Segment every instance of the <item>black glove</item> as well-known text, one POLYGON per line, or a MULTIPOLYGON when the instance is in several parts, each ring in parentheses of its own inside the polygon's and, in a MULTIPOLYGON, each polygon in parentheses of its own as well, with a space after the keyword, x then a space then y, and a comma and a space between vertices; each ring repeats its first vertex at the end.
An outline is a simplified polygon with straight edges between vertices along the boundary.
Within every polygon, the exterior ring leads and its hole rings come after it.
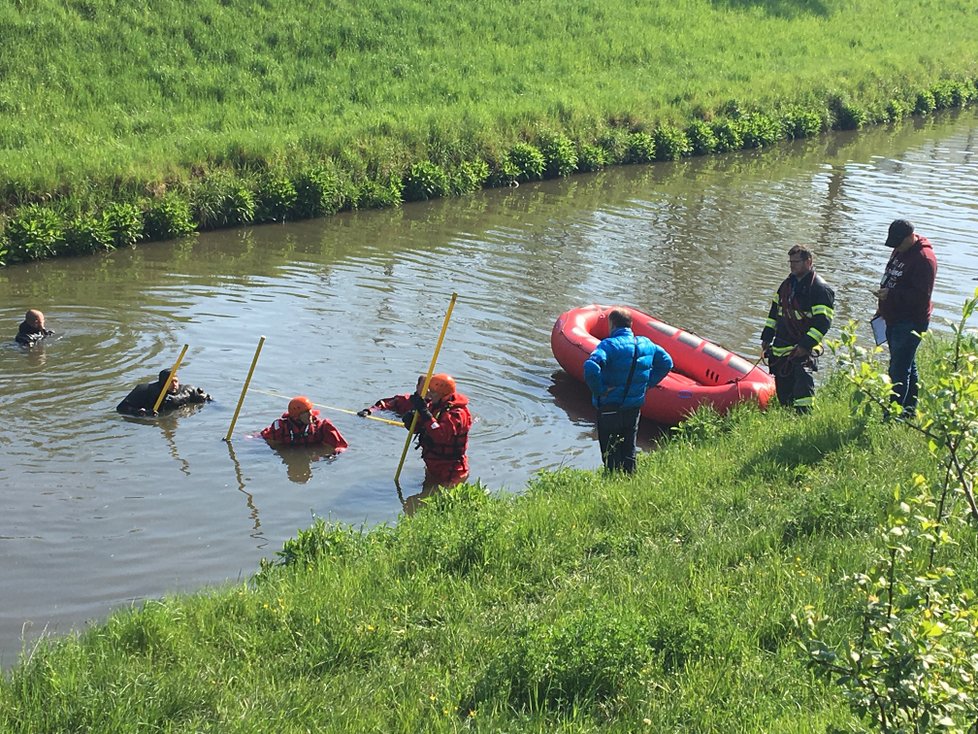
POLYGON ((409 410, 402 415, 402 421, 406 429, 410 430, 411 429, 415 414, 415 411, 409 410))
POLYGON ((411 403, 415 410, 420 412, 424 412, 428 410, 427 402, 424 399, 418 392, 413 392, 410 396, 411 403))
POLYGON ((357 416, 363 418, 367 417, 367 416, 371 415, 371 408, 364 408, 356 413, 357 416))

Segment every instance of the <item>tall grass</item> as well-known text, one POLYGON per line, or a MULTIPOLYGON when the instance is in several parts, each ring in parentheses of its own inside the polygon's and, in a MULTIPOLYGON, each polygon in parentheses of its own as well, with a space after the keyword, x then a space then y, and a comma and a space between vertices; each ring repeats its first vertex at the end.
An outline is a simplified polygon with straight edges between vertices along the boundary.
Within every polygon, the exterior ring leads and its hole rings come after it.
MULTIPOLYGON (((469 166, 468 184, 421 188, 420 198, 533 177, 532 172, 507 168, 507 153, 520 141, 561 153, 544 164, 548 176, 622 161, 611 148, 597 146, 612 130, 644 134, 628 160, 641 161, 765 144, 834 127, 852 127, 965 103, 976 95, 978 19, 965 2, 789 0, 588 3, 578 0, 544 3, 341 0, 324 5, 310 0, 255 0, 251 2, 164 0, 135 4, 117 0, 0 0, 0 206, 10 217, 21 204, 57 202, 72 212, 98 213, 109 202, 130 202, 175 188, 194 207, 192 181, 231 169, 252 192, 271 176, 297 180, 322 164, 340 169, 344 180, 369 180, 370 187, 342 186, 341 206, 397 204, 404 196, 403 179, 417 163, 439 165, 450 180, 459 167, 469 166), (700 126, 684 141, 689 124, 725 124, 713 144, 700 126), (471 166, 489 164, 496 175, 472 175, 471 166), (575 142, 577 152, 555 142, 575 142)), ((241 207, 195 224, 204 227, 241 219, 241 207)))
MULTIPOLYGON (((742 409, 722 420, 703 413, 654 453, 643 457, 632 479, 571 470, 541 475, 521 497, 490 497, 477 485, 437 496, 415 516, 368 531, 320 523, 298 535, 248 584, 191 596, 166 599, 123 612, 78 636, 43 643, 0 681, 0 729, 6 731, 225 732, 288 731, 547 731, 822 732, 853 723, 840 693, 812 676, 799 650, 791 616, 810 603, 839 619, 838 634, 848 633, 849 573, 863 570, 877 548, 875 528, 885 517, 893 486, 935 466, 925 447, 906 427, 853 416, 848 390, 839 379, 822 390, 816 412, 802 419, 787 411, 742 409)), ((957 549, 959 574, 978 580, 971 546, 957 549)))

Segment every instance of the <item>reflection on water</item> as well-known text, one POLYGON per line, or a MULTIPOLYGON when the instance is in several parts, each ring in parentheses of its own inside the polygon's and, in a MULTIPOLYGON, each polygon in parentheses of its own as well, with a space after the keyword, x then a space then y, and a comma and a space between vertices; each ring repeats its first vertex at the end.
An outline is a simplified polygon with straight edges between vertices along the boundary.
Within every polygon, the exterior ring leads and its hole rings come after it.
POLYGON ((312 462, 323 461, 329 462, 335 460, 336 454, 331 449, 323 447, 297 447, 270 447, 271 451, 277 454, 286 468, 286 474, 289 481, 296 484, 307 484, 312 477, 312 462))
MULTIPOLYGON (((818 269, 837 292, 837 318, 865 320, 875 307, 868 288, 877 283, 889 251, 882 246, 889 220, 906 215, 934 242, 940 263, 934 316, 954 317, 975 286, 978 170, 974 159, 978 120, 973 113, 851 135, 835 135, 772 150, 618 170, 380 212, 350 213, 326 220, 228 231, 98 256, 13 267, 0 271, 0 323, 8 323, 11 341, 26 307, 40 308, 59 338, 37 350, 0 346, 2 527, 0 572, 7 595, 0 620, 0 664, 11 664, 25 620, 31 637, 47 625, 60 631, 132 601, 250 575, 260 559, 317 516, 359 524, 391 521, 403 510, 393 479, 404 438, 404 428, 324 409, 352 446, 333 461, 279 454, 247 436, 281 413, 280 395, 306 394, 317 404, 356 410, 383 395, 409 391, 428 364, 452 290, 460 294, 437 367, 454 375, 472 402, 471 475, 493 489, 519 491, 541 468, 600 466, 587 391, 563 378, 549 350, 549 331, 558 313, 593 302, 628 304, 753 358, 772 292, 787 272, 786 251, 795 241, 813 244, 818 269), (114 407, 134 383, 154 378, 185 342, 190 346, 180 374, 207 388, 216 401, 150 426, 115 415, 114 407), (231 442, 221 447, 260 334, 267 338, 231 442)), ((406 496, 420 493, 424 472, 418 453, 410 450, 401 479, 406 496)), ((642 445, 651 449, 656 432, 643 424, 642 445)))
POLYGON ((233 466, 238 489, 246 498, 246 504, 249 511, 249 515, 253 521, 253 532, 249 533, 249 537, 262 542, 256 543, 256 548, 263 548, 267 545, 267 541, 261 533, 261 524, 259 510, 255 504, 253 495, 247 491, 246 484, 246 479, 236 455, 231 441, 224 441, 227 448, 228 454, 233 466))

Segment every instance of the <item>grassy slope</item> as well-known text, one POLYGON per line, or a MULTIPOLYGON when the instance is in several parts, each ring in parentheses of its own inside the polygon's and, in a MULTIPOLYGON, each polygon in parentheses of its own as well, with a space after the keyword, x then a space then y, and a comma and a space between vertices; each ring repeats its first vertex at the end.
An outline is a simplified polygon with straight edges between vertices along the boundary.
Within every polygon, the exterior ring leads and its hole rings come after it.
MULTIPOLYGON (((404 731, 550 731, 821 732, 849 721, 841 696, 812 678, 795 646, 791 615, 810 603, 843 620, 849 618, 847 573, 865 570, 893 486, 932 466, 920 441, 901 426, 855 421, 842 390, 831 388, 814 415, 802 420, 779 410, 764 415, 748 410, 710 432, 710 440, 673 440, 643 460, 633 479, 605 479, 597 473, 570 471, 540 477, 523 498, 487 498, 479 489, 438 498, 433 506, 389 529, 305 533, 289 550, 290 565, 267 570, 253 585, 147 604, 144 610, 117 614, 102 626, 37 653, 0 683, 0 728, 6 731, 404 731)), ((964 579, 978 579, 973 540, 955 560, 964 579)))
POLYGON ((447 148, 477 149, 511 143, 515 135, 539 126, 586 132, 610 120, 685 122, 693 112, 709 113, 730 99, 763 106, 838 92, 871 102, 908 80, 928 83, 944 73, 974 75, 978 69, 978 17, 967 0, 799 0, 699 0, 591 3, 563 0, 543 4, 497 0, 460 4, 443 0, 257 0, 229 3, 224 0, 157 0, 136 4, 118 0, 0 0, 0 186, 6 199, 94 179, 104 185, 123 180, 151 182, 215 160, 251 161, 364 150, 390 164, 440 154, 447 148), (893 28, 915 29, 902 41, 893 28))

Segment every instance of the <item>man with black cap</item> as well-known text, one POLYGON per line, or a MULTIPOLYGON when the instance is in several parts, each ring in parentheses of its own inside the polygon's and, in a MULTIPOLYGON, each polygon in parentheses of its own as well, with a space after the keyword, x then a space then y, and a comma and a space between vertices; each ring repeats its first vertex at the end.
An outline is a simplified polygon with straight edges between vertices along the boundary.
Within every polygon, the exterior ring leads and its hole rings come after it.
MULTIPOLYGON (((158 375, 158 381, 137 385, 118 405, 116 409, 119 413, 138 416, 155 415, 153 409, 156 402, 164 388, 171 373, 169 369, 163 369, 158 375)), ((211 396, 199 388, 188 385, 181 386, 178 377, 174 374, 167 390, 166 396, 160 405, 159 412, 166 412, 189 404, 202 403, 212 400, 211 396)))
POLYGON ((885 269, 880 288, 873 291, 878 300, 877 313, 886 321, 886 338, 890 349, 889 375, 893 389, 894 401, 901 405, 904 417, 913 417, 916 410, 918 391, 918 374, 915 356, 920 342, 920 335, 928 329, 932 308, 931 296, 936 278, 937 263, 931 243, 925 238, 915 233, 914 225, 906 219, 897 219, 890 224, 885 245, 893 250, 885 269))

